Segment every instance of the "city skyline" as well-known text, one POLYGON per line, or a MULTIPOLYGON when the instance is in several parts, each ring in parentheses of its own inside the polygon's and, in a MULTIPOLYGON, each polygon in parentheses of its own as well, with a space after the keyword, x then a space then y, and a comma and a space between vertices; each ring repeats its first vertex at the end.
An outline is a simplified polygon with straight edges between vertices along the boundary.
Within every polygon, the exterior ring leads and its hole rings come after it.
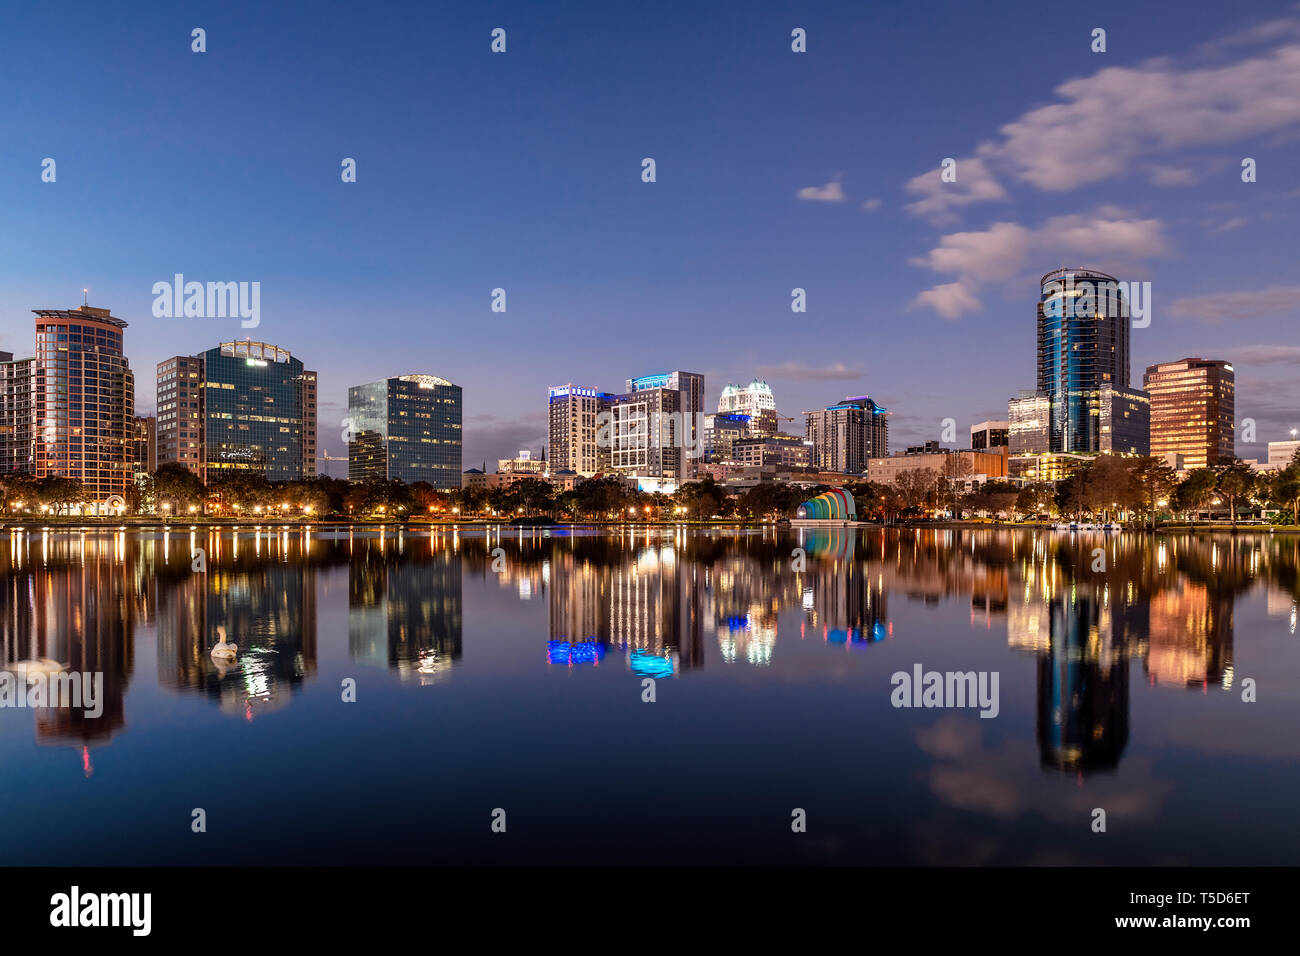
MULTIPOLYGON (((1034 350, 1026 335, 1037 275, 1066 261, 1153 285, 1153 322, 1132 335, 1133 369, 1203 354, 1237 366, 1237 414, 1258 422, 1256 447, 1239 441, 1238 455, 1255 458, 1296 424, 1295 346, 1286 326, 1296 297, 1286 282, 1300 194, 1283 174, 1299 122, 1298 15, 1291 5, 1262 7, 1247 19, 1204 2, 1179 19, 1111 4, 1064 15, 1056 28, 1081 40, 1042 48, 1031 7, 1008 3, 1000 19, 954 4, 891 14, 892 40, 848 10, 799 14, 810 52, 789 52, 790 14, 753 12, 740 27, 723 10, 692 10, 689 37, 642 14, 578 5, 552 15, 518 7, 501 14, 512 41, 505 57, 487 53, 488 19, 460 10, 434 25, 428 13, 357 23, 342 15, 305 44, 289 14, 237 5, 211 13, 209 50, 200 58, 168 35, 178 28, 167 15, 130 24, 88 7, 86 32, 68 38, 43 9, 8 31, 6 43, 79 49, 121 40, 148 52, 120 69, 141 91, 62 73, 15 111, 32 144, 0 158, 13 230, 25 239, 0 268, 0 348, 22 355, 29 309, 67 306, 82 288, 131 324, 126 346, 136 369, 246 334, 237 319, 153 317, 153 284, 180 272, 199 280, 261 282, 262 319, 252 337, 304 351, 321 377, 321 448, 336 456, 348 386, 413 371, 438 374, 465 388, 466 463, 544 444, 547 426, 534 397, 555 381, 590 381, 599 369, 694 367, 706 377, 710 409, 724 383, 767 379, 788 415, 847 394, 869 394, 893 410, 898 446, 931 440, 943 418, 1002 419, 1007 377, 1025 385, 1034 350), (259 89, 284 87, 265 62, 313 77, 312 97, 339 111, 277 107, 242 128, 237 106, 259 89), (211 125, 202 141, 259 142, 255 156, 210 155, 182 130, 153 122, 144 96, 211 125), (972 84, 958 84, 905 58, 919 43, 936 62, 988 46, 1002 51, 972 84), (415 129, 392 109, 374 110, 378 84, 405 86, 446 119, 438 132, 415 129), (1101 154, 1042 150, 1091 108, 1106 116, 1101 154), (330 70, 344 49, 383 70, 359 84, 330 70), (598 330, 617 322, 640 344, 633 364, 598 330), (1221 85, 1222 112, 1189 109, 1213 82, 1221 85), (785 125, 755 120, 744 104, 760 96, 785 125), (1109 50, 1093 54, 1086 39, 1097 21, 1109 28, 1109 50), (472 92, 482 110, 449 115, 442 107, 472 92), (669 49, 687 69, 647 74, 669 49), (957 181, 939 189, 939 162, 956 158, 957 181), (910 83, 901 99, 878 95, 900 74, 910 83), (808 312, 790 313, 791 288, 806 289, 808 312), (356 157, 357 182, 339 181, 342 158, 356 157), (640 182, 644 156, 658 161, 657 182, 640 182), (380 327, 363 349, 333 346, 380 327), (41 182, 42 158, 57 160, 57 181, 41 182), (1242 158, 1258 162, 1257 181, 1241 181, 1242 158), (495 288, 507 291, 507 312, 490 311, 495 288), (889 151, 870 148, 880 128, 891 130, 889 151), (861 341, 856 355, 818 343, 861 341), (572 128, 606 130, 599 139, 564 133, 572 128)), ((155 406, 148 376, 137 387, 137 415, 155 406)))

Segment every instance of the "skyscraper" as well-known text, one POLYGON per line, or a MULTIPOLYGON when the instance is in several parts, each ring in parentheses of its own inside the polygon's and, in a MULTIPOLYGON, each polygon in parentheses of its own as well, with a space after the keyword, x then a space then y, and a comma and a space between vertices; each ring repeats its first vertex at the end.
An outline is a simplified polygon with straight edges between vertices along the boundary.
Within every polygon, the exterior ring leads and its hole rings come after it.
POLYGON ((462 388, 449 381, 429 374, 407 374, 349 388, 349 417, 351 434, 348 478, 353 481, 393 478, 410 484, 421 480, 440 490, 453 490, 461 487, 462 463, 462 388))
POLYGON ((0 352, 0 474, 29 473, 34 469, 33 424, 33 358, 14 360, 12 353, 0 352))
POLYGON ((869 458, 882 458, 888 456, 888 411, 866 396, 854 398, 848 398, 823 410, 805 412, 806 437, 812 444, 812 461, 815 468, 851 474, 866 473, 869 458))
POLYGON ((1235 374, 1231 364, 1220 360, 1207 360, 1198 357, 1148 366, 1144 376, 1144 387, 1150 396, 1151 410, 1150 454, 1157 456, 1182 456, 1183 467, 1190 469, 1213 466, 1234 457, 1235 374))
POLYGON ((700 373, 674 371, 651 374, 626 381, 626 394, 617 397, 611 405, 613 428, 611 435, 611 466, 630 475, 686 481, 694 479, 703 456, 704 428, 703 414, 704 376, 700 373))
POLYGON ((221 475, 247 471, 274 481, 299 480, 315 476, 316 376, 286 350, 272 344, 247 340, 223 343, 197 356, 176 356, 158 364, 157 463, 179 462, 208 481, 221 475))
POLYGON ((60 476, 81 481, 88 496, 88 508, 95 513, 110 513, 126 506, 133 480, 134 378, 123 350, 123 331, 128 324, 106 310, 85 305, 72 310, 32 310, 36 316, 36 355, 33 366, 33 472, 37 478, 60 476))
POLYGON ((1148 399, 1145 393, 1130 388, 1129 358, 1130 340, 1128 304, 1119 281, 1108 274, 1089 269, 1061 268, 1042 276, 1037 314, 1037 391, 1045 395, 1050 403, 1047 452, 1090 453, 1136 449, 1144 455, 1147 441, 1137 434, 1141 427, 1137 420, 1148 399), (1110 425, 1103 435, 1103 421, 1110 425))
POLYGON ((570 384, 548 388, 548 439, 550 455, 550 466, 553 471, 570 471, 589 477, 609 469, 610 449, 607 442, 604 448, 598 441, 600 415, 608 413, 615 396, 592 388, 570 384))
POLYGON ((749 437, 763 437, 777 432, 777 415, 775 399, 771 388, 766 382, 756 379, 747 385, 729 384, 724 387, 719 400, 717 412, 722 413, 731 413, 749 416, 749 437))
POLYGON ((155 437, 157 465, 177 463, 202 478, 206 478, 204 444, 204 425, 206 418, 204 411, 204 362, 201 356, 175 356, 158 363, 156 392, 157 418, 155 437))
POLYGON ((685 413, 682 408, 682 392, 675 388, 661 387, 643 387, 619 396, 611 403, 609 424, 600 430, 600 435, 608 436, 611 469, 627 476, 678 482, 688 479, 688 455, 683 443, 689 436, 685 413))

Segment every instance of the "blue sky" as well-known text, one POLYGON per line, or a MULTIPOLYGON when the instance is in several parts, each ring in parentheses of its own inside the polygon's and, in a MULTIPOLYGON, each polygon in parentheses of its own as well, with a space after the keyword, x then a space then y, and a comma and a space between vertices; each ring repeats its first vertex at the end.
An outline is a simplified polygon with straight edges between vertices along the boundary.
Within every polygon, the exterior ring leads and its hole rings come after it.
POLYGON ((140 412, 152 409, 156 361, 248 335, 289 349, 320 373, 322 446, 339 455, 347 386, 410 370, 441 375, 465 387, 465 466, 544 441, 546 386, 571 381, 619 390, 627 377, 676 367, 706 373, 711 403, 726 382, 766 377, 785 416, 865 392, 893 410, 891 446, 939 437, 941 419, 1005 418, 1005 399, 1034 383, 1034 313, 1038 275, 1061 264, 1094 265, 1153 285, 1152 326, 1132 332, 1134 383, 1148 363, 1195 355, 1233 360, 1238 376, 1238 419, 1255 418, 1259 443, 1237 445, 1245 458, 1299 424, 1300 9, 1291 4, 796 3, 479 3, 450 4, 42 3, 0 13, 0 209, 0 349, 31 354, 31 309, 75 307, 88 286, 91 302, 125 318, 140 412), (154 318, 152 286, 178 272, 195 281, 260 281, 262 325, 245 331, 235 319, 154 318), (791 288, 807 289, 808 313, 790 313, 791 288), (942 158, 957 159, 957 183, 938 182, 942 158), (507 29, 507 53, 489 52, 492 28, 507 29), (792 28, 807 30, 808 53, 790 52, 792 28), (192 28, 207 30, 207 53, 190 52, 192 28), (357 159, 357 183, 340 181, 342 158, 357 159), (507 289, 507 313, 489 311, 494 287, 507 289), (641 159, 656 159, 657 183, 641 183, 641 159), (1242 157, 1257 160, 1257 182, 1241 182, 1242 157), (43 158, 57 160, 57 182, 41 182, 43 158), (1106 29, 1107 52, 1090 51, 1094 27, 1106 29))

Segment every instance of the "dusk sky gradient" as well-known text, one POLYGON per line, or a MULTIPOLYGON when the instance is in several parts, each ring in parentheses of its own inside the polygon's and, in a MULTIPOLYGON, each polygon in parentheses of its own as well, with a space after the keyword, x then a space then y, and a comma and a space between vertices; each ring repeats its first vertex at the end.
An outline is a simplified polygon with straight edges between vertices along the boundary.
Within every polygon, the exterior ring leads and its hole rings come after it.
POLYGON ((939 436, 940 420, 1005 419, 1007 398, 1033 385, 1037 278, 1060 264, 1092 266, 1153 285, 1152 326, 1132 331, 1133 385, 1148 364, 1195 355, 1232 360, 1238 378, 1237 418, 1258 421, 1257 444, 1237 443, 1240 457, 1265 457, 1265 443, 1300 425, 1300 276, 1300 6, 1194 0, 1184 3, 356 3, 29 3, 0 12, 0 207, 0 350, 33 354, 33 310, 98 305, 125 319, 139 414, 153 411, 156 362, 247 336, 284 347, 320 373, 320 446, 338 456, 348 386, 407 372, 435 373, 464 387, 465 468, 544 443, 546 386, 570 381, 618 391, 627 377, 675 368, 705 373, 710 410, 724 384, 766 378, 784 416, 866 393, 891 410, 891 449, 939 436), (262 325, 245 331, 236 319, 153 318, 151 287, 178 272, 195 281, 260 281, 262 325), (942 158, 958 159, 958 183, 938 183, 942 158), (791 288, 807 289, 808 314, 791 314, 791 288), (492 28, 508 30, 508 53, 489 52, 492 28), (191 28, 207 29, 207 53, 190 52, 191 28), (1090 52, 1092 28, 1106 28, 1108 53, 1090 52), (792 28, 807 30, 808 53, 790 52, 792 28), (340 182, 342 158, 357 159, 358 182, 340 182), (506 288, 508 312, 490 312, 492 288, 506 288), (1242 157, 1258 161, 1258 182, 1241 182, 1242 157), (641 182, 641 158, 655 158, 658 182, 641 182), (41 182, 42 158, 57 160, 57 183, 41 182))

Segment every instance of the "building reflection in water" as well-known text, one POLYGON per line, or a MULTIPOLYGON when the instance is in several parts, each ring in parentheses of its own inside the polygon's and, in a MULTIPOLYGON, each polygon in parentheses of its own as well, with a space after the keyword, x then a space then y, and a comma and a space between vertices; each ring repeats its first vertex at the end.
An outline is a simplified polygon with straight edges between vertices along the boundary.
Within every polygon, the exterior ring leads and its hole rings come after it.
POLYGON ((462 656, 462 564, 468 551, 480 559, 485 555, 484 541, 463 542, 456 536, 435 533, 426 538, 386 535, 379 540, 359 538, 349 543, 349 649, 352 660, 371 666, 392 669, 404 680, 427 684, 443 681, 462 656))
POLYGON ((707 569, 689 554, 688 535, 678 532, 627 529, 614 536, 588 536, 560 533, 530 542, 514 562, 521 575, 539 567, 544 570, 540 584, 548 594, 549 612, 548 663, 599 663, 610 649, 623 655, 630 672, 642 677, 663 678, 704 667, 703 625, 707 588, 707 569))
POLYGON ((156 550, 157 575, 161 581, 157 643, 158 677, 161 686, 197 692, 217 702, 223 710, 247 719, 282 708, 317 667, 317 563, 313 558, 313 539, 309 533, 265 528, 258 530, 165 534, 142 545, 156 550), (212 658, 211 649, 220 639, 218 626, 239 648, 233 663, 212 658), (191 555, 196 547, 205 549, 206 571, 193 571, 191 555))
POLYGON ((157 625, 157 678, 165 686, 202 695, 244 718, 285 705, 317 668, 317 592, 322 569, 347 567, 350 657, 425 684, 445 679, 462 657, 462 575, 472 573, 510 600, 547 603, 546 667, 584 668, 608 663, 613 654, 638 676, 688 675, 706 665, 706 638, 724 665, 774 666, 786 641, 821 642, 848 650, 902 638, 889 614, 890 598, 932 606, 958 599, 968 606, 973 631, 1006 627, 1008 647, 1036 657, 1036 730, 1042 767, 1079 774, 1116 768, 1130 739, 1130 672, 1160 693, 1188 687, 1204 694, 1233 687, 1234 609, 1242 595, 1263 584, 1269 618, 1294 633, 1300 586, 1300 541, 1285 536, 1077 534, 1032 530, 859 529, 709 532, 645 528, 607 533, 494 529, 467 536, 454 529, 320 537, 301 530, 91 533, 7 530, 0 542, 0 667, 47 659, 72 670, 104 673, 104 716, 48 707, 34 715, 38 741, 77 747, 90 767, 90 750, 126 727, 124 699, 133 674, 135 627, 157 625), (241 649, 233 665, 209 656, 220 626, 241 649), (205 550, 206 570, 192 570, 193 550, 205 550))
POLYGON ((865 647, 884 640, 893 632, 889 621, 883 562, 872 562, 870 538, 851 529, 831 529, 800 533, 800 542, 807 556, 807 567, 796 584, 800 592, 800 606, 804 612, 803 632, 820 638, 827 643, 849 647, 865 647))
POLYGON ((0 594, 0 666, 6 668, 27 661, 52 660, 66 671, 89 674, 103 673, 102 711, 98 717, 87 716, 84 708, 45 706, 34 708, 35 737, 40 744, 77 746, 86 772, 92 772, 91 748, 108 742, 126 727, 124 699, 134 670, 134 630, 137 623, 151 623, 156 593, 153 581, 139 561, 127 559, 125 535, 40 532, 11 529, 0 556, 3 590, 0 594))

